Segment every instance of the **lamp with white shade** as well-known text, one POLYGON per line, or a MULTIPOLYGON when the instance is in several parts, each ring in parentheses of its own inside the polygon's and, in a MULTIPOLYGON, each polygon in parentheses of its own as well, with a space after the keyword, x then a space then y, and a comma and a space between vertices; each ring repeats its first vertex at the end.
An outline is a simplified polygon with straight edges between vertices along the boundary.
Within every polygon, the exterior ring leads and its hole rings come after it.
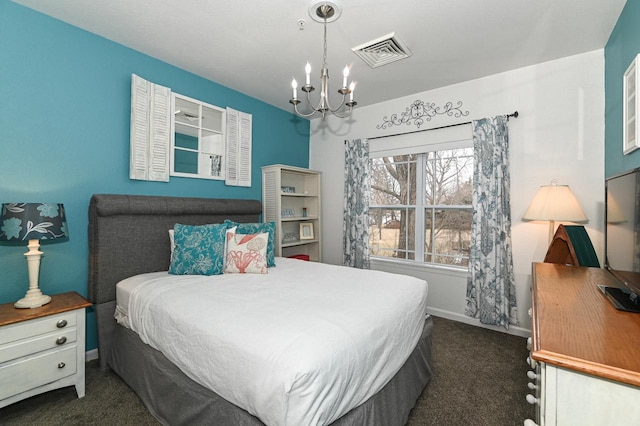
POLYGON ((24 254, 27 260, 29 276, 29 288, 25 296, 13 305, 17 308, 34 308, 42 306, 50 302, 52 297, 42 294, 38 284, 41 257, 43 253, 39 249, 41 240, 68 240, 68 231, 65 214, 64 204, 40 203, 4 203, 0 215, 0 241, 19 244, 26 243, 29 250, 24 254))
POLYGON ((553 180, 550 185, 541 186, 538 190, 522 219, 529 221, 549 221, 549 244, 554 236, 555 222, 567 222, 582 223, 588 220, 580 204, 572 192, 568 185, 559 185, 553 180))

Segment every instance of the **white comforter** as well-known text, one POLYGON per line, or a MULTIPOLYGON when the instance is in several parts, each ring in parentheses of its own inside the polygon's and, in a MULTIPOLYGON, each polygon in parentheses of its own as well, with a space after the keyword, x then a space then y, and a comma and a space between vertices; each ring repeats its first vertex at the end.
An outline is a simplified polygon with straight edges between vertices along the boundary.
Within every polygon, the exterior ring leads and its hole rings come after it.
POLYGON ((413 350, 421 334, 426 311, 427 284, 422 280, 405 276, 282 258, 277 258, 277 266, 264 275, 176 276, 161 272, 130 278, 137 283, 128 295, 128 306, 119 307, 128 313, 130 326, 144 342, 159 350, 193 380, 261 419, 266 425, 327 425, 365 401, 383 387, 399 369, 413 350))

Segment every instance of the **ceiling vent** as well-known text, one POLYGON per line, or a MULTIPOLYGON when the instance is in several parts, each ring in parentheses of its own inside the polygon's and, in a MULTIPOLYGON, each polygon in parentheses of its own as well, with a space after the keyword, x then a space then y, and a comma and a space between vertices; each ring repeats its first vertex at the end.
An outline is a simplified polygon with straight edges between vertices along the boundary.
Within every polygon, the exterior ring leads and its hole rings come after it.
POLYGON ((352 48, 352 51, 362 58, 361 59, 371 67, 374 68, 409 57, 413 54, 404 43, 393 33, 389 34, 356 47, 352 48))

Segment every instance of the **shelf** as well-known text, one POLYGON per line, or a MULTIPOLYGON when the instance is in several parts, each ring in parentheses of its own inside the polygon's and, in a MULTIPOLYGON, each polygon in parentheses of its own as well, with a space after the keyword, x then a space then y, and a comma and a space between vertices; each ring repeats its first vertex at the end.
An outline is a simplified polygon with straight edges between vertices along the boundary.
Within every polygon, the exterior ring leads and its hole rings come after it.
POLYGON ((282 248, 298 246, 306 245, 314 243, 318 243, 320 241, 317 239, 313 239, 311 240, 299 240, 291 242, 286 243, 282 243, 281 246, 282 248))
POLYGON ((293 193, 281 192, 280 196, 293 197, 317 197, 317 195, 300 193, 293 193))
POLYGON ((298 221, 314 220, 318 220, 318 217, 316 216, 310 216, 304 217, 300 216, 297 216, 293 217, 282 217, 281 219, 283 222, 298 221))

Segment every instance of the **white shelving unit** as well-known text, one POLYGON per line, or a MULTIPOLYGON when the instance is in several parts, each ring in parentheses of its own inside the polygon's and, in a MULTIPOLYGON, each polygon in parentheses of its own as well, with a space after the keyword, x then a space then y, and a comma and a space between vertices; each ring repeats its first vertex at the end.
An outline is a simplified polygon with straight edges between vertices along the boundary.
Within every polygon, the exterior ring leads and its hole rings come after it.
POLYGON ((282 257, 303 256, 308 256, 310 261, 321 262, 321 173, 313 170, 279 164, 262 167, 263 183, 263 222, 275 222, 276 226, 275 245, 275 254, 282 257))

